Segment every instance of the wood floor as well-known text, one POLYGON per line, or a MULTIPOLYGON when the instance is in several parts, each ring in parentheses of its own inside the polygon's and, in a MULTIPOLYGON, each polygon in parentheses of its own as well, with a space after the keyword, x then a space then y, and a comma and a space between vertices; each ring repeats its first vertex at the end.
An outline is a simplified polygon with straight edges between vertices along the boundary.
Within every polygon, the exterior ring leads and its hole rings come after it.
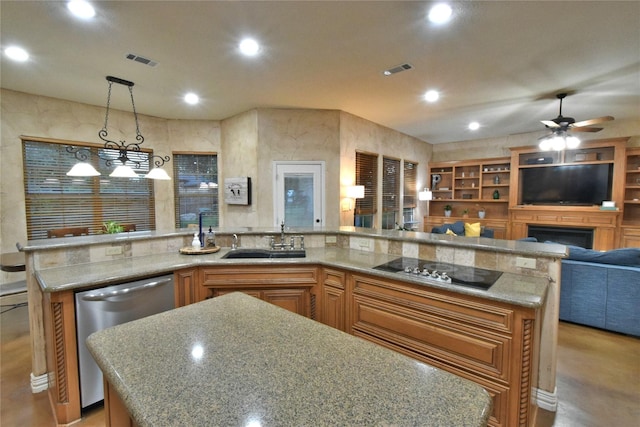
MULTIPOLYGON (((536 427, 599 427, 603 426, 636 427, 640 425, 640 339, 561 322, 559 330, 558 364, 557 369, 557 388, 559 403, 557 412, 539 411, 536 427)), ((31 394, 29 383, 31 366, 27 308, 23 306, 0 314, 1 334, 0 373, 0 427, 46 427, 54 425, 46 393, 31 394)), ((104 426, 103 410, 97 409, 85 415, 74 427, 93 427, 104 426)), ((27 299, 22 296, 2 298, 2 305, 27 299)))

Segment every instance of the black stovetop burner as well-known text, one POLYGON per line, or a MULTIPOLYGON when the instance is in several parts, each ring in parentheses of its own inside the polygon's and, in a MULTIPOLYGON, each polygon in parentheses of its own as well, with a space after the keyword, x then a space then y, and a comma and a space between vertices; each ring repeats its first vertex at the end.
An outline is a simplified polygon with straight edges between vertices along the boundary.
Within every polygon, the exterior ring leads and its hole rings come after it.
POLYGON ((404 274, 427 280, 431 280, 448 282, 449 277, 452 284, 469 286, 486 290, 490 288, 498 279, 503 272, 473 267, 461 266, 452 264, 407 257, 401 257, 387 263, 374 267, 374 269, 384 271, 404 274))

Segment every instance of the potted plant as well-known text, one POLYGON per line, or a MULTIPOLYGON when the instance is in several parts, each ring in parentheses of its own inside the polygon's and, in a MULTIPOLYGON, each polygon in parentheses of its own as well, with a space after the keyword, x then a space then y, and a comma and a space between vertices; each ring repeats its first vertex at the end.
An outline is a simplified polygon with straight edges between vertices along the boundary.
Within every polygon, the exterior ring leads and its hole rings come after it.
POLYGON ((452 212, 452 206, 448 204, 444 207, 444 213, 445 217, 450 217, 452 212))
POLYGON ((104 223, 103 224, 103 232, 107 234, 113 234, 123 232, 124 229, 118 222, 114 221, 108 221, 104 223))
POLYGON ((484 219, 485 217, 486 212, 484 208, 485 207, 480 207, 478 211, 478 216, 480 219, 484 219))
POLYGON ((462 214, 462 218, 467 218, 469 217, 468 212, 469 214, 469 210, 467 209, 463 209, 462 214))

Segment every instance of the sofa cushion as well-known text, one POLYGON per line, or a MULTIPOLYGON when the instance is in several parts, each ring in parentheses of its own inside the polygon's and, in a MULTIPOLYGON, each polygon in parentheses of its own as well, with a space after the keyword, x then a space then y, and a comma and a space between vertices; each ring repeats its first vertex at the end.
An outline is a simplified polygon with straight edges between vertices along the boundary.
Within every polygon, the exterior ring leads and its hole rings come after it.
POLYGON ((479 237, 481 232, 481 224, 479 223, 472 223, 474 224, 465 223, 464 226, 464 232, 465 236, 470 237, 479 237))
POLYGON ((567 259, 578 261, 627 266, 635 266, 640 267, 640 248, 624 248, 601 252, 576 246, 567 245, 569 252, 567 259))

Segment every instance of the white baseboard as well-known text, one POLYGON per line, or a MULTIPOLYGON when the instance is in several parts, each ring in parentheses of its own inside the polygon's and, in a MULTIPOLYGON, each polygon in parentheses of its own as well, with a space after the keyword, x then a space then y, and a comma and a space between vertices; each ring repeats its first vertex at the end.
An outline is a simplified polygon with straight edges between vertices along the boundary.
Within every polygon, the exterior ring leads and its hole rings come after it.
POLYGON ((40 376, 34 376, 31 372, 30 376, 31 380, 31 385, 32 393, 39 393, 47 390, 49 382, 48 381, 48 374, 38 375, 40 376))
POLYGON ((557 386, 552 393, 547 391, 536 388, 533 389, 534 400, 535 400, 537 406, 542 409, 553 412, 557 411, 558 400, 557 395, 557 386))

